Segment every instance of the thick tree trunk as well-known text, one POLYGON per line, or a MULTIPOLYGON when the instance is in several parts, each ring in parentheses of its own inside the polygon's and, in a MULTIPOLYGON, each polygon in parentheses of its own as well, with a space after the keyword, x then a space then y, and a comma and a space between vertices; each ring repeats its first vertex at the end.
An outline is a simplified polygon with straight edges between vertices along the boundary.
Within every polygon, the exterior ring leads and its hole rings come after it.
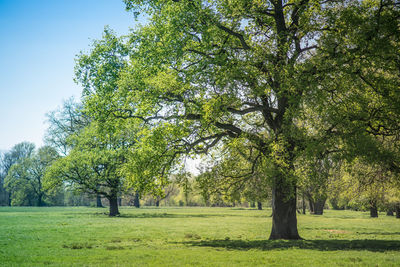
POLYGON ((96 196, 96 206, 99 207, 103 207, 101 199, 101 197, 98 193, 96 196))
POLYGON ((396 205, 395 209, 396 211, 396 218, 399 218, 400 220, 400 205, 396 205))
POLYGON ((118 208, 118 200, 117 195, 113 195, 108 198, 110 206, 109 209, 109 216, 115 216, 120 214, 118 208))
POLYGON ((258 201, 257 204, 257 208, 258 210, 262 210, 262 203, 258 201))
POLYGON ((140 208, 140 204, 139 193, 137 192, 135 192, 134 199, 134 205, 136 208, 140 208))
POLYGON ((314 214, 317 215, 323 215, 324 206, 326 201, 326 199, 319 199, 313 203, 314 207, 314 214))
POLYGON ((394 213, 392 209, 388 209, 390 210, 387 210, 387 214, 385 215, 390 216, 394 216, 394 213))
POLYGON ((279 181, 273 186, 272 195, 272 227, 271 234, 269 238, 270 240, 281 239, 301 239, 298 233, 297 227, 296 200, 296 186, 292 183, 285 183, 284 178, 283 181, 279 181))
POLYGON ((378 211, 377 209, 376 202, 371 202, 370 211, 370 217, 371 217, 375 218, 378 217, 378 211))
POLYGON ((159 208, 160 202, 160 201, 161 200, 157 199, 155 204, 157 208, 158 206, 159 208))

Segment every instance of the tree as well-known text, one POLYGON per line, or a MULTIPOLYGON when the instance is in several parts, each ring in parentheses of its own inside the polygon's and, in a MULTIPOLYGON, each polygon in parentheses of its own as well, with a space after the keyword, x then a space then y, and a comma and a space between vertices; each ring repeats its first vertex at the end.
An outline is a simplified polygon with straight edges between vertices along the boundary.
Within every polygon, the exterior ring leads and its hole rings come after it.
POLYGON ((62 107, 58 109, 47 114, 47 122, 49 126, 46 133, 45 140, 46 144, 50 146, 55 148, 62 155, 67 155, 70 149, 72 144, 68 142, 68 138, 73 135, 76 134, 90 124, 91 118, 86 115, 82 109, 82 105, 74 100, 75 99, 71 98, 64 102, 62 107))
MULTIPOLYGON (((149 16, 149 23, 133 32, 126 46, 105 41, 108 48, 123 47, 129 49, 129 65, 125 57, 112 55, 113 65, 90 61, 89 65, 83 60, 78 66, 81 79, 93 77, 84 103, 94 116, 108 120, 118 118, 140 119, 154 131, 162 131, 167 149, 159 153, 172 158, 163 163, 173 163, 181 154, 206 153, 213 149, 219 149, 219 144, 237 141, 244 142, 246 147, 257 150, 268 169, 268 176, 271 181, 273 217, 270 239, 299 239, 296 215, 296 193, 297 181, 294 164, 300 152, 306 148, 313 132, 299 123, 304 109, 316 106, 323 107, 334 88, 344 93, 354 81, 354 76, 344 80, 336 70, 344 61, 353 66, 357 63, 351 56, 352 47, 347 41, 340 45, 340 57, 329 52, 335 49, 336 41, 348 38, 353 39, 361 38, 358 32, 350 29, 346 25, 347 21, 353 23, 352 16, 363 10, 373 13, 388 14, 394 9, 393 1, 382 3, 362 1, 322 1, 302 0, 286 1, 282 0, 266 1, 158 1, 126 0, 127 8, 137 13, 146 12, 149 16), (103 78, 91 70, 94 62, 103 71, 107 65, 114 71, 107 70, 115 84, 111 88, 102 86, 103 78), (335 82, 335 87, 330 87, 327 78, 335 82)), ((331 133, 337 131, 337 118, 331 116, 321 132, 331 133)), ((389 16, 382 25, 384 29, 395 18, 389 16)), ((320 119, 326 123, 324 115, 335 111, 329 104, 329 112, 320 115, 320 119)), ((380 57, 385 49, 377 49, 376 52, 380 57)), ((348 140, 360 137, 353 134, 348 140)), ((360 19, 364 21, 369 19, 364 15, 360 19)))
MULTIPOLYGON (((46 133, 45 140, 46 144, 55 148, 62 155, 66 156, 73 147, 73 142, 71 142, 70 137, 77 134, 90 124, 91 118, 86 115, 81 104, 77 102, 72 98, 64 102, 62 108, 51 112, 47 114, 48 121, 49 127, 46 133)), ((96 195, 96 207, 103 207, 100 195, 96 195)))
POLYGON ((370 164, 360 159, 356 159, 350 166, 349 171, 349 175, 347 175, 347 184, 346 193, 349 194, 352 200, 350 204, 356 205, 361 208, 364 208, 370 211, 370 217, 378 217, 378 210, 384 207, 386 200, 389 196, 390 190, 392 188, 396 190, 395 181, 393 174, 385 169, 385 167, 377 164, 370 164), (352 178, 349 178, 350 174, 352 178))
POLYGON ((270 199, 270 183, 268 176, 267 168, 263 165, 259 151, 246 147, 240 141, 225 145, 218 153, 216 153, 204 162, 201 174, 196 179, 201 193, 204 199, 210 199, 214 194, 221 195, 226 199, 232 202, 245 200, 253 203, 257 203, 257 208, 261 210, 263 201, 270 199))
POLYGON ((46 174, 48 187, 57 184, 66 182, 73 186, 77 190, 91 194, 100 195, 108 199, 109 203, 109 216, 115 216, 119 214, 118 205, 118 195, 121 193, 125 179, 121 172, 120 168, 126 161, 127 150, 131 144, 127 140, 132 140, 133 129, 127 128, 123 131, 102 131, 96 122, 90 122, 92 123, 76 135, 70 137, 73 144, 72 148, 68 155, 59 159, 53 163, 46 174))
POLYGON ((33 152, 32 156, 22 159, 11 167, 5 179, 5 186, 12 196, 12 205, 30 205, 43 206, 47 203, 43 200, 50 195, 43 185, 43 180, 46 170, 58 156, 57 152, 52 147, 42 147, 37 152, 33 152))
MULTIPOLYGON (((33 152, 35 147, 34 144, 27 142, 23 142, 13 146, 10 151, 4 153, 2 158, 1 159, 0 165, 2 172, 1 176, 4 180, 7 175, 8 175, 9 171, 13 165, 21 161, 26 158, 29 158, 33 152)), ((12 199, 11 192, 4 192, 6 196, 7 200, 7 205, 11 206, 11 201, 12 199)), ((3 179, 2 182, 3 186, 4 185, 4 181, 3 179)))

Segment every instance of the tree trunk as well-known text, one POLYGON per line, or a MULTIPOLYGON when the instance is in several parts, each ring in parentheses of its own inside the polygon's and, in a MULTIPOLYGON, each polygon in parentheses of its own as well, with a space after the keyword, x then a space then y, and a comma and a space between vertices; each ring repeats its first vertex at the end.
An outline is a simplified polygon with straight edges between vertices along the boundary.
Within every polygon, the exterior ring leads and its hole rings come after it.
POLYGON ((120 214, 118 208, 118 200, 117 195, 113 195, 108 198, 110 206, 109 209, 109 216, 115 216, 120 214))
POLYGON ((309 197, 308 199, 309 203, 310 213, 313 214, 314 214, 314 210, 315 212, 314 207, 314 200, 313 202, 312 198, 309 197))
POLYGON ((257 208, 258 210, 262 210, 262 203, 261 202, 257 202, 257 208))
POLYGON ((158 206, 159 208, 160 202, 160 201, 161 200, 157 199, 155 204, 157 208, 158 206))
POLYGON ((296 202, 296 187, 294 183, 285 181, 285 179, 279 177, 277 182, 276 180, 272 191, 272 227, 271 234, 269 238, 270 240, 281 239, 301 239, 298 233, 297 227, 296 202))
POLYGON ((387 214, 385 215, 390 216, 394 216, 394 213, 392 209, 388 209, 390 210, 387 210, 387 214))
POLYGON ((323 215, 324 206, 326 201, 326 199, 318 199, 318 200, 314 202, 314 214, 317 215, 323 215))
POLYGON ((96 206, 99 207, 103 207, 101 199, 101 197, 98 193, 96 196, 96 206))
POLYGON ((376 218, 377 216, 378 218, 378 212, 376 204, 377 203, 373 201, 369 204, 371 204, 370 207, 370 217, 376 218))
POLYGON ((118 197, 118 205, 121 206, 122 206, 122 198, 120 197, 118 197))
POLYGON ((134 205, 136 208, 140 208, 140 204, 139 193, 137 192, 135 192, 134 199, 134 205))
POLYGON ((7 202, 8 206, 11 206, 12 202, 11 192, 7 192, 7 202))
POLYGON ((396 205, 395 209, 396 211, 396 218, 400 218, 400 205, 396 205))
POLYGON ((43 198, 42 194, 39 194, 38 196, 38 200, 37 205, 40 207, 44 206, 43 199, 43 198))
POLYGON ((255 208, 255 202, 251 201, 250 203, 250 207, 253 208, 255 208))
POLYGON ((306 210, 305 197, 303 192, 302 197, 302 214, 306 214, 306 210))

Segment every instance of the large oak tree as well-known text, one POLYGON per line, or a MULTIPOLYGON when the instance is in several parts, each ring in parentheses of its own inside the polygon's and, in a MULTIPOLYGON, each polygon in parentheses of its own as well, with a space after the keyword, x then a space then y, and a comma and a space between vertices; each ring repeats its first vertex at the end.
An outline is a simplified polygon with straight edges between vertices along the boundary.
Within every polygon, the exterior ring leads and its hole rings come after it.
MULTIPOLYGON (((343 74, 339 69, 357 65, 359 57, 354 57, 353 48, 365 44, 363 37, 366 29, 354 30, 346 25, 355 25, 358 12, 367 11, 378 16, 389 13, 377 26, 385 28, 396 19, 389 12, 397 7, 393 1, 325 1, 300 0, 241 1, 161 0, 125 0, 127 8, 136 14, 147 13, 148 23, 131 33, 125 47, 129 51, 114 62, 115 68, 107 69, 98 64, 104 72, 104 76, 91 76, 93 64, 82 61, 78 68, 82 81, 94 80, 86 90, 85 105, 92 115, 103 119, 128 118, 140 119, 153 130, 152 136, 158 136, 164 150, 157 154, 171 164, 180 154, 207 153, 213 149, 219 149, 221 143, 229 144, 241 141, 244 146, 257 151, 266 167, 271 183, 273 199, 273 221, 270 239, 298 239, 296 212, 296 195, 297 179, 295 171, 296 158, 310 145, 321 144, 325 138, 340 132, 348 141, 360 137, 347 128, 356 128, 352 122, 360 120, 356 118, 338 126, 345 114, 346 104, 363 100, 364 94, 358 92, 352 84, 357 77, 343 74), (336 100, 326 101, 335 91, 347 101, 336 100), (308 121, 309 109, 318 108, 311 114, 318 114, 314 120, 308 121), (109 77, 113 80, 112 88, 104 87, 109 77), (352 99, 346 90, 352 90, 357 97, 352 99), (342 110, 338 117, 336 110, 342 110)), ((382 49, 371 46, 366 51, 356 50, 360 57, 373 49, 379 55, 371 60, 381 57, 382 49)), ((365 16, 360 18, 360 22, 364 22, 365 16)), ((373 68, 368 73, 378 70, 373 68)))

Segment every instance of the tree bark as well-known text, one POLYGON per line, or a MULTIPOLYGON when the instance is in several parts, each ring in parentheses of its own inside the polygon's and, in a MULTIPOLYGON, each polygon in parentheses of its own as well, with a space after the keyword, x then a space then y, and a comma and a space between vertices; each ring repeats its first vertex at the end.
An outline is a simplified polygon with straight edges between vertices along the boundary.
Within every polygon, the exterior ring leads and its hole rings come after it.
POLYGON ((157 199, 155 204, 157 208, 158 206, 159 208, 160 202, 160 201, 161 200, 157 199))
POLYGON ((96 206, 99 207, 103 207, 101 199, 101 197, 98 193, 96 196, 96 206))
POLYGON ((38 196, 38 200, 37 205, 40 207, 44 206, 43 198, 42 194, 39 194, 38 196))
POLYGON ((378 218, 378 212, 376 204, 376 202, 371 202, 370 205, 370 217, 376 218, 377 216, 378 218))
POLYGON ((283 239, 301 239, 298 233, 297 225, 296 202, 296 185, 292 182, 286 182, 280 176, 273 187, 272 194, 272 227, 271 234, 269 238, 270 240, 283 239))
POLYGON ((12 202, 12 200, 11 193, 9 192, 7 192, 7 202, 8 206, 11 206, 12 202))
POLYGON ((262 210, 262 203, 258 201, 257 204, 257 208, 258 210, 262 210))
POLYGON ((324 206, 326 201, 326 199, 319 199, 313 203, 314 205, 314 214, 317 215, 323 215, 324 206))
POLYGON ((392 209, 388 209, 390 210, 387 210, 387 214, 385 215, 390 216, 394 216, 394 213, 392 209))
POLYGON ((400 205, 396 205, 395 209, 396 211, 396 218, 399 218, 400 220, 400 205))
POLYGON ((309 203, 310 213, 313 214, 314 214, 314 201, 310 199, 309 198, 309 203))
POLYGON ((117 195, 113 195, 108 198, 110 206, 109 209, 109 216, 115 216, 120 214, 118 208, 118 200, 117 195))
POLYGON ((302 214, 306 214, 306 210, 305 197, 303 192, 302 197, 302 214))
POLYGON ((136 208, 140 208, 140 204, 139 193, 137 192, 135 192, 134 199, 134 205, 136 208))

